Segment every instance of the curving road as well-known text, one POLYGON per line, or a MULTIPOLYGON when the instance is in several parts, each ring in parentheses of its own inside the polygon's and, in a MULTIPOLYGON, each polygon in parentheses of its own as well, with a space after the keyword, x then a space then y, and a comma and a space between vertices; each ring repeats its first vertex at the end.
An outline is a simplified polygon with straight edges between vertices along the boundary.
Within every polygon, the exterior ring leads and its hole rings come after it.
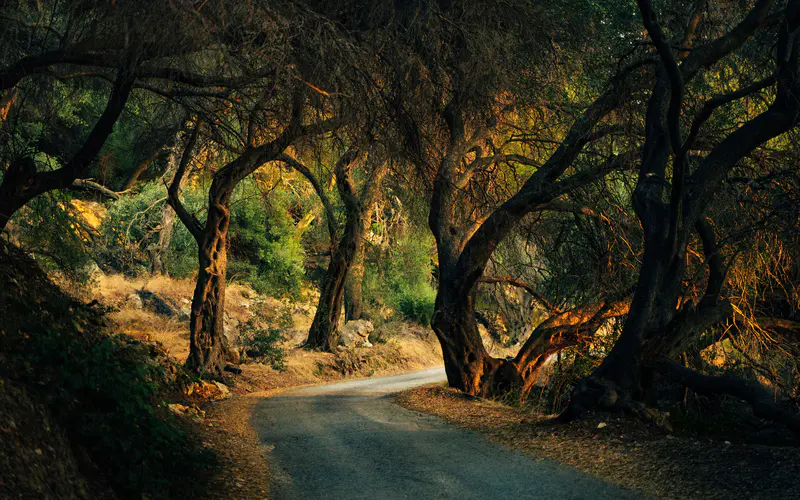
POLYGON ((619 499, 640 498, 635 494, 551 461, 539 461, 486 440, 476 433, 447 425, 443 420, 404 409, 394 404, 386 394, 445 380, 444 369, 433 369, 408 374, 305 388, 263 399, 257 406, 253 416, 253 423, 264 443, 271 447, 272 499, 415 499, 619 499))

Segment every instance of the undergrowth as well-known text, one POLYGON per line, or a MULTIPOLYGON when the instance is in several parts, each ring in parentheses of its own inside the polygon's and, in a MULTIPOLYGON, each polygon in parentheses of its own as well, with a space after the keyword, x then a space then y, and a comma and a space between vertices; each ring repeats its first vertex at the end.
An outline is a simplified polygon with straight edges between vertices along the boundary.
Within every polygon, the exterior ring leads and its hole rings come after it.
POLYGON ((89 462, 82 464, 84 470, 100 475, 120 496, 157 498, 198 495, 204 486, 204 479, 213 463, 213 456, 195 443, 187 432, 165 408, 164 400, 185 375, 172 363, 161 348, 108 332, 110 327, 102 307, 79 303, 62 293, 38 268, 36 264, 20 251, 2 244, 0 251, 0 313, 4 318, 0 340, 0 375, 20 382, 39 395, 69 438, 73 447, 83 451, 89 462))

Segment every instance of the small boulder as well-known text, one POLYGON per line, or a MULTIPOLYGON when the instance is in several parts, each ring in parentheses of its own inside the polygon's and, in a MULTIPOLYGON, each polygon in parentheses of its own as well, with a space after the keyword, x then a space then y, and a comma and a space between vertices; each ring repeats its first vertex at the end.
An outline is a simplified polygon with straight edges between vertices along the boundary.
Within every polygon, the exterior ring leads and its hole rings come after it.
POLYGON ((125 305, 130 308, 134 309, 139 310, 143 309, 143 302, 140 296, 136 293, 132 293, 126 297, 125 301, 125 305))
POLYGON ((180 321, 187 321, 190 319, 191 313, 191 308, 190 306, 186 306, 179 310, 177 314, 177 319, 180 321))
POLYGON ((101 269, 96 262, 92 261, 84 267, 84 271, 89 278, 93 280, 99 279, 104 276, 104 272, 101 269))
POLYGON ((223 332, 226 343, 226 351, 228 359, 231 363, 238 364, 241 360, 241 335, 238 321, 227 316, 223 326, 223 332))
POLYGON ((230 392, 225 386, 226 393, 218 386, 225 385, 203 381, 199 381, 191 384, 186 390, 185 395, 190 401, 197 402, 224 399, 230 396, 230 392))
POLYGON ((370 321, 364 320, 354 320, 347 323, 340 328, 340 344, 346 347, 369 347, 373 346, 369 342, 369 336, 374 330, 374 326, 370 321))
POLYGON ((169 410, 174 414, 179 415, 184 415, 200 417, 206 416, 204 411, 193 406, 187 406, 176 403, 167 405, 169 410))
POLYGON ((230 391, 228 387, 224 384, 220 382, 216 381, 213 381, 213 384, 216 385, 224 397, 226 397, 230 396, 230 391))

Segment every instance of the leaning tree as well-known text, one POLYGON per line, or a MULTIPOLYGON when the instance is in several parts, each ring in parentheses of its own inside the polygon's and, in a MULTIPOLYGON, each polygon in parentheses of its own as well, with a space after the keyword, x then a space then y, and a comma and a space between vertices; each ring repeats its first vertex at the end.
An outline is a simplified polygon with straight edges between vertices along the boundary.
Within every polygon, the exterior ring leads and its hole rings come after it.
MULTIPOLYGON (((342 154, 333 167, 334 182, 345 213, 344 227, 339 227, 335 210, 321 183, 310 168, 295 157, 284 155, 279 159, 307 178, 320 198, 326 218, 330 241, 330 259, 321 283, 319 301, 305 345, 309 348, 331 351, 339 343, 338 327, 348 283, 353 287, 351 274, 353 265, 359 263, 359 254, 363 253, 363 240, 370 207, 378 195, 382 180, 388 168, 388 163, 371 145, 373 152, 361 154, 356 147, 349 148, 342 154), (355 172, 363 179, 361 188, 357 187, 355 172)), ((360 272, 363 279, 363 267, 360 272)), ((356 286, 360 288, 360 281, 356 286)))
POLYGON ((90 173, 95 159, 106 143, 135 89, 148 86, 147 81, 172 81, 198 83, 191 72, 175 71, 171 64, 175 57, 191 57, 208 47, 208 33, 186 1, 155 7, 125 3, 120 5, 107 2, 71 2, 45 1, 34 4, 19 3, 12 9, 4 9, 4 21, 0 31, 3 47, 0 57, 0 106, 4 126, 13 126, 14 107, 30 105, 26 95, 40 91, 50 85, 68 85, 72 82, 110 83, 106 106, 81 144, 74 152, 62 147, 55 155, 60 165, 52 170, 38 161, 36 151, 15 149, 12 143, 3 165, 3 179, 0 185, 0 230, 4 229, 12 216, 32 199, 44 193, 74 187, 100 187, 81 179, 90 173), (150 28, 157 23, 163 28, 155 31, 150 28))
POLYGON ((395 46, 407 48, 387 55, 388 62, 410 90, 402 97, 407 119, 397 121, 407 136, 408 156, 416 161, 422 178, 429 180, 431 190, 428 223, 436 242, 438 261, 438 291, 431 325, 441 345, 449 384, 471 394, 489 395, 512 389, 529 390, 542 363, 562 333, 597 329, 607 318, 620 315, 623 305, 609 299, 580 311, 561 311, 535 330, 514 359, 492 358, 484 345, 476 322, 475 295, 492 253, 528 213, 545 209, 568 192, 604 177, 608 173, 628 166, 635 154, 624 141, 613 137, 618 128, 606 125, 607 117, 625 100, 645 63, 638 62, 623 67, 593 97, 593 102, 571 123, 547 106, 544 92, 557 69, 548 55, 549 13, 524 2, 499 5, 482 3, 444 7, 421 2, 406 12, 411 20, 427 27, 423 30, 406 29, 396 36, 403 41, 395 46), (534 18, 543 24, 535 31, 517 21, 534 18), (556 148, 541 148, 541 144, 561 138, 556 148), (545 127, 537 119, 552 120, 545 127))
POLYGON ((566 418, 588 409, 597 408, 643 412, 642 399, 657 372, 700 393, 728 393, 752 403, 755 415, 778 420, 800 431, 800 419, 774 402, 771 393, 757 383, 726 376, 709 376, 694 371, 674 361, 692 339, 732 315, 731 303, 723 296, 727 267, 719 250, 715 229, 706 216, 710 205, 724 187, 729 173, 759 147, 795 128, 800 122, 800 36, 800 1, 790 0, 785 6, 780 2, 762 0, 755 3, 737 25, 720 35, 711 34, 701 45, 695 20, 703 15, 703 2, 690 18, 683 33, 670 33, 660 24, 657 11, 648 0, 638 1, 643 23, 659 57, 646 116, 646 136, 633 203, 644 233, 644 251, 636 290, 620 337, 601 365, 575 388, 566 418), (702 69, 734 57, 732 53, 755 35, 774 47, 772 72, 733 91, 704 101, 695 112, 686 101, 687 87, 698 77, 702 69), (708 119, 725 107, 760 92, 769 92, 773 99, 763 111, 753 115, 746 110, 739 115, 737 127, 701 145, 699 138, 708 119), (697 300, 684 300, 687 246, 695 233, 701 241, 707 269, 706 288, 697 300))
MULTIPOLYGON (((237 74, 230 75, 228 81, 237 80, 241 85, 236 98, 232 100, 232 111, 222 120, 210 121, 207 126, 217 131, 215 140, 229 151, 232 159, 214 172, 208 194, 206 218, 202 223, 180 203, 180 182, 190 161, 193 133, 187 142, 185 156, 169 190, 169 202, 197 242, 199 249, 199 268, 190 317, 190 354, 187 364, 198 372, 217 372, 223 368, 229 352, 224 333, 224 316, 228 237, 231 197, 236 186, 266 163, 287 160, 292 152, 349 123, 354 122, 363 101, 356 98, 364 78, 356 68, 362 56, 338 27, 303 6, 287 4, 272 8, 265 8, 256 15, 249 11, 234 40, 229 40, 229 61, 241 58, 239 72, 255 64, 251 58, 270 61, 270 67, 256 73, 264 76, 256 81, 242 78, 237 74)), ((347 187, 347 170, 353 159, 349 153, 339 164, 343 183, 347 187)))

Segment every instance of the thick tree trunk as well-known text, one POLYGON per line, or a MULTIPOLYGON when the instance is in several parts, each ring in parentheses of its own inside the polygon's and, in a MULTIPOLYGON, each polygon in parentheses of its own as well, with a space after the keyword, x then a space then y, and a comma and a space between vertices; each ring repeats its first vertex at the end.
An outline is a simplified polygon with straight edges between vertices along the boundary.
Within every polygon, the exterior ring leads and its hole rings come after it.
POLYGON ((485 397, 501 396, 513 391, 521 398, 525 398, 533 388, 543 366, 550 356, 590 338, 609 319, 623 316, 628 313, 630 302, 626 300, 611 300, 583 306, 565 312, 553 312, 551 316, 536 327, 514 358, 500 359, 491 357, 486 350, 479 334, 472 297, 466 297, 452 289, 443 288, 440 284, 436 310, 431 322, 442 348, 449 385, 470 394, 485 397))
POLYGON ((362 208, 351 177, 351 167, 357 156, 357 152, 350 150, 336 163, 335 170, 337 186, 345 207, 346 217, 345 227, 341 238, 334 250, 320 290, 320 300, 306 342, 306 347, 328 351, 334 349, 339 341, 338 331, 339 317, 343 306, 345 284, 351 266, 355 256, 358 244, 362 236, 362 208))
POLYGON ((228 350, 224 332, 224 317, 227 259, 227 236, 230 220, 230 201, 233 185, 215 178, 209 191, 209 206, 205 232, 204 236, 199 244, 199 270, 193 298, 190 319, 190 354, 186 365, 198 373, 217 373, 223 370, 228 350))

